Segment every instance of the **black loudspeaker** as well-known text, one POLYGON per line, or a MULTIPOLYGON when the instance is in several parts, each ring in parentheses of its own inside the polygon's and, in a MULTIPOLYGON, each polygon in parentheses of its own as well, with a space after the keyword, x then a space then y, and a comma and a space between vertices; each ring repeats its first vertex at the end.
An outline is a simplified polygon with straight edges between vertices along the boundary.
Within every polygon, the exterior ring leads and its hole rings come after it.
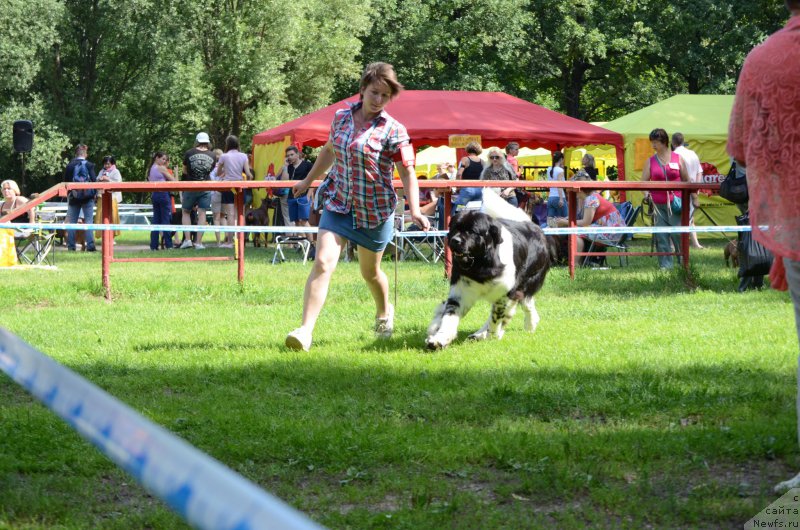
POLYGON ((32 150, 34 133, 32 121, 27 120, 19 120, 14 122, 13 127, 13 143, 14 151, 20 153, 28 153, 32 150))

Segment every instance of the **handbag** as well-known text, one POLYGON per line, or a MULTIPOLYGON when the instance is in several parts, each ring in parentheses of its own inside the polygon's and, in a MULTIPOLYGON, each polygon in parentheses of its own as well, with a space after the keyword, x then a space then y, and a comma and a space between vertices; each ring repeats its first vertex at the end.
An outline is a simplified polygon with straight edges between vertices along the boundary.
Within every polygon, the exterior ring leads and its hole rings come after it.
POLYGON ((725 179, 720 183, 719 196, 736 204, 744 204, 748 202, 749 198, 746 176, 746 172, 741 172, 741 176, 737 176, 737 166, 734 161, 725 179))
MULTIPOLYGON (((772 253, 754 238, 752 232, 740 232, 737 245, 739 254, 739 267, 738 276, 741 278, 755 276, 763 276, 769 274, 773 259, 772 253)), ((737 224, 741 226, 750 226, 749 213, 736 217, 737 224)))
POLYGON ((673 213, 677 213, 682 211, 682 198, 675 193, 671 193, 672 199, 670 203, 670 207, 673 213))

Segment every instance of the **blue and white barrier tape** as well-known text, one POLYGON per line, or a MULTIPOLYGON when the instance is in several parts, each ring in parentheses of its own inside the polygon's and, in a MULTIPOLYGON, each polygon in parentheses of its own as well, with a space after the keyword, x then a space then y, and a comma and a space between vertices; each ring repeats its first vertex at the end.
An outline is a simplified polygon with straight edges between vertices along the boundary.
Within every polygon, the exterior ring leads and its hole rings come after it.
MULTIPOLYGON (((86 230, 99 231, 108 230, 127 231, 212 232, 273 233, 318 233, 318 227, 272 226, 253 226, 165 225, 95 224, 39 223, 0 223, 0 229, 39 230, 86 230)), ((619 233, 645 234, 660 233, 691 233, 746 232, 751 230, 751 226, 682 226, 670 227, 666 226, 602 227, 591 227, 583 227, 543 228, 544 233, 550 235, 588 234, 619 233)), ((401 237, 446 236, 448 232, 444 230, 431 230, 427 232, 421 231, 410 231, 396 232, 401 237)), ((761 230, 768 230, 767 226, 762 226, 761 230)))
POLYGON ((161 427, 154 424, 129 407, 86 380, 35 349, 5 329, 0 328, 0 369, 43 403, 149 490, 167 503, 194 527, 205 529, 318 529, 322 528, 303 514, 161 427))
MULTIPOLYGON (((745 232, 751 231, 751 226, 682 226, 672 227, 662 226, 656 227, 652 226, 638 227, 592 227, 558 228, 543 228, 545 235, 562 235, 577 234, 581 235, 598 234, 625 234, 680 233, 745 232)), ((448 232, 441 230, 432 230, 428 232, 420 231, 407 231, 396 233, 402 237, 446 236, 448 232)))

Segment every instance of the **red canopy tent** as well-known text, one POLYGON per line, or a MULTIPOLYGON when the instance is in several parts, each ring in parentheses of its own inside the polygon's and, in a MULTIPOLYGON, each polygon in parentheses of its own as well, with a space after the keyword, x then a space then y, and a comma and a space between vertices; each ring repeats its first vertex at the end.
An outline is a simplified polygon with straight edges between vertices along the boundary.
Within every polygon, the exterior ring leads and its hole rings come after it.
MULTIPOLYGON (((535 148, 542 147, 552 151, 567 147, 603 144, 616 146, 619 178, 624 180, 624 142, 621 134, 561 114, 501 92, 405 90, 386 107, 387 112, 406 126, 415 146, 432 145, 449 145, 450 135, 479 135, 482 147, 495 146, 503 147, 510 141, 516 141, 525 147, 535 148)), ((253 146, 257 175, 263 176, 271 163, 278 168, 283 159, 282 149, 290 144, 315 147, 323 145, 327 141, 334 112, 359 99, 356 95, 254 136, 253 146)))

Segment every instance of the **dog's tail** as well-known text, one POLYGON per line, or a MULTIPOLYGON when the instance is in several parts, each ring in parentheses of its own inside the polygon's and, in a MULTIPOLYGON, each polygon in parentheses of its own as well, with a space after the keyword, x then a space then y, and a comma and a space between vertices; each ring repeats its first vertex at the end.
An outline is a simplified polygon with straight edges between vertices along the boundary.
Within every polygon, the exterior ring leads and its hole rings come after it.
POLYGON ((486 214, 493 218, 524 222, 530 222, 531 218, 521 209, 513 206, 507 202, 492 188, 483 188, 483 199, 481 208, 481 212, 486 214))

